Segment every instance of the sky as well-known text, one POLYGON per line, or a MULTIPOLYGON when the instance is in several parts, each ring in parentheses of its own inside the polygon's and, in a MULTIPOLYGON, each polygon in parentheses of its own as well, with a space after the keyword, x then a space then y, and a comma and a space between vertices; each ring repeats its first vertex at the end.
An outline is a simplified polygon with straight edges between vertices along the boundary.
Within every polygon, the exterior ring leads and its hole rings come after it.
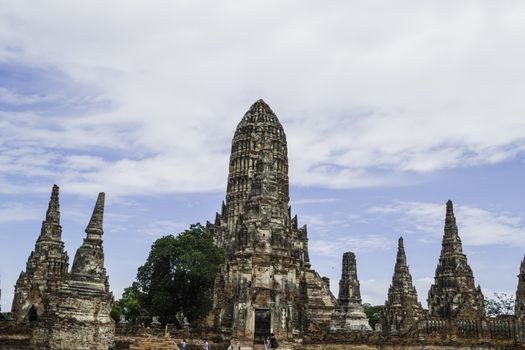
POLYGON ((279 117, 287 136, 292 213, 298 214, 300 225, 307 223, 312 266, 323 276, 328 276, 336 296, 343 251, 355 251, 363 302, 383 304, 393 274, 398 236, 404 236, 406 253, 419 298, 424 306, 439 256, 447 199, 453 200, 460 236, 476 281, 489 298, 494 292, 515 293, 519 266, 525 252, 525 97, 525 3, 521 1, 330 1, 134 1, 0 1, 0 265, 3 312, 10 310, 14 285, 38 237, 53 183, 59 184, 64 242, 71 260, 81 244, 98 192, 106 192, 104 251, 111 288, 117 298, 134 279, 138 267, 145 262, 152 242, 161 236, 180 232, 193 223, 212 221, 225 196, 229 152, 236 125, 254 101, 263 98, 279 117))

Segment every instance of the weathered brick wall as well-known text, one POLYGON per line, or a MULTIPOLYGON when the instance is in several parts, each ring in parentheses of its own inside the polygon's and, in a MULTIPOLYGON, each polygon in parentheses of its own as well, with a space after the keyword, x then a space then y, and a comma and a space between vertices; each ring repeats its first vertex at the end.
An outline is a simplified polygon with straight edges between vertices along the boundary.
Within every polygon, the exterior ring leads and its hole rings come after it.
POLYGON ((30 345, 31 333, 31 327, 28 325, 24 325, 16 324, 13 322, 0 322, 0 350, 21 350, 32 349, 30 345))
POLYGON ((515 345, 507 346, 493 345, 495 346, 485 345, 473 345, 469 346, 457 345, 397 345, 389 344, 371 345, 349 344, 340 343, 338 344, 314 344, 304 345, 296 350, 459 350, 457 349, 466 350, 513 350, 524 349, 524 347, 515 345))

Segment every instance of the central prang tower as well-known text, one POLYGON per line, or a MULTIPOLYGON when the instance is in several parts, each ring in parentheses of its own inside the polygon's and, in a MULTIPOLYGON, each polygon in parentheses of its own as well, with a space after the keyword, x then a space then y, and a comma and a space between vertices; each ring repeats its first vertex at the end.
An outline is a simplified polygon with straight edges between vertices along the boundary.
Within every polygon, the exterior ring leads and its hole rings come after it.
POLYGON ((232 345, 249 346, 254 342, 260 342, 272 332, 282 341, 293 341, 302 339, 307 328, 312 332, 325 328, 330 324, 330 317, 335 305, 335 300, 326 283, 310 266, 306 225, 298 228, 297 216, 292 218, 289 203, 288 163, 286 137, 282 126, 274 113, 264 101, 257 100, 238 124, 232 143, 226 199, 223 203, 221 214, 217 213, 215 223, 209 225, 218 246, 224 249, 226 257, 215 282, 214 303, 214 325, 227 338, 232 339, 232 345))

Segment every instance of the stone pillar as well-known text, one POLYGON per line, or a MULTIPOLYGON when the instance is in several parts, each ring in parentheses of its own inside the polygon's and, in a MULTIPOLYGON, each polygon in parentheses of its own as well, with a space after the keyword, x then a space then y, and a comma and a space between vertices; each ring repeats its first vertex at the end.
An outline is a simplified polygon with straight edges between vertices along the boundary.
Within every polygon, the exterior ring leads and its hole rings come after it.
POLYGON ((329 331, 333 333, 343 333, 355 331, 370 331, 372 330, 369 324, 368 319, 361 303, 360 286, 357 274, 355 254, 351 252, 347 252, 343 254, 342 267, 342 274, 339 286, 339 297, 337 301, 337 305, 332 317, 329 331))

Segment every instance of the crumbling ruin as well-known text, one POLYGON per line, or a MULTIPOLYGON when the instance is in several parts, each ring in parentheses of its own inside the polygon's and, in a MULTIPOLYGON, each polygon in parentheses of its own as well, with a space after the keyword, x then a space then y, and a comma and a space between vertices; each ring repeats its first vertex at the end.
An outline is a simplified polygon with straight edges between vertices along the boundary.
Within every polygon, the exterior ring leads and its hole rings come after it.
POLYGON ((337 300, 337 305, 332 316, 329 331, 333 333, 345 333, 358 331, 367 332, 372 330, 369 324, 369 321, 363 309, 360 290, 360 284, 357 275, 356 261, 354 252, 347 252, 343 254, 341 279, 339 285, 339 296, 337 300))
POLYGON ((44 310, 43 299, 48 294, 56 292, 68 271, 68 256, 64 248, 64 244, 61 238, 62 230, 60 223, 59 187, 54 184, 46 215, 44 222, 43 220, 40 234, 36 242, 34 251, 31 252, 26 265, 26 270, 21 272, 15 286, 15 292, 11 311, 16 321, 21 322, 25 321, 34 322, 41 316, 44 310))
POLYGON ((398 241, 398 248, 396 262, 391 284, 388 291, 388 298, 385 304, 381 319, 381 326, 383 331, 387 334, 405 334, 412 330, 423 316, 423 310, 418 298, 416 289, 413 284, 412 277, 410 273, 404 248, 403 238, 401 236, 398 241))
POLYGON ((54 184, 45 220, 34 250, 28 259, 26 271, 22 272, 16 284, 12 310, 15 321, 20 324, 31 323, 32 327, 31 345, 36 349, 73 349, 106 350, 114 335, 114 321, 109 317, 113 302, 113 296, 109 289, 109 284, 104 264, 104 255, 102 245, 104 202, 104 193, 99 194, 91 219, 86 229, 86 237, 81 247, 77 250, 71 271, 68 272, 68 256, 64 249, 64 244, 61 239, 62 229, 60 225, 59 196, 59 188, 54 184))
POLYGON ((44 313, 34 328, 32 341, 35 346, 41 349, 68 349, 105 350, 113 339, 115 326, 110 314, 113 303, 113 296, 109 289, 109 284, 104 263, 104 255, 102 245, 104 205, 105 194, 100 192, 91 219, 85 231, 87 235, 81 247, 77 250, 71 271, 66 277, 56 292, 47 294, 44 300, 45 304, 44 313))
MULTIPOLYGON (((381 320, 382 330, 372 331, 362 305, 355 256, 352 252, 344 253, 338 301, 329 290, 329 278, 319 276, 310 266, 306 225, 299 228, 297 216, 292 216, 289 203, 287 145, 284 130, 268 104, 259 99, 246 113, 237 127, 232 144, 226 199, 214 222, 207 225, 214 235, 216 244, 225 250, 226 258, 215 281, 214 308, 209 318, 214 327, 197 329, 236 348, 251 348, 273 331, 284 348, 315 350, 321 347, 337 350, 357 348, 378 349, 392 348, 409 349, 425 347, 479 349, 525 349, 525 258, 521 263, 516 294, 515 316, 501 317, 485 317, 481 288, 475 286, 472 271, 463 252, 451 201, 447 202, 443 241, 434 281, 428 294, 429 315, 424 315, 409 271, 402 237, 399 241, 395 268, 381 320)), ((58 188, 55 184, 40 235, 23 271, 16 284, 12 310, 16 322, 0 321, 0 349, 107 349, 116 329, 109 315, 113 301, 104 264, 102 241, 103 229, 104 193, 99 194, 82 246, 77 250, 71 271, 68 271, 68 258, 61 235, 58 188)), ((146 341, 139 341, 128 336, 122 344, 144 344, 143 348, 167 347, 170 341, 158 334, 146 341)), ((140 335, 163 331, 158 327, 140 329, 140 335)), ((182 322, 185 326, 178 334, 192 334, 186 322, 182 322)))
POLYGON ((217 245, 225 250, 226 260, 217 277, 214 298, 214 325, 225 337, 232 339, 232 344, 252 345, 254 341, 261 342, 272 332, 282 341, 301 340, 306 329, 322 329, 327 327, 336 302, 326 283, 310 266, 306 225, 299 228, 297 216, 292 217, 289 205, 287 144, 285 134, 281 124, 274 113, 264 101, 260 100, 252 105, 237 127, 232 143, 226 201, 222 206, 221 213, 217 213, 215 223, 207 225, 214 234, 217 245))
POLYGON ((484 303, 484 298, 479 286, 475 287, 473 273, 467 262, 467 257, 462 251, 462 244, 459 236, 453 209, 453 203, 449 200, 446 204, 446 214, 444 232, 442 243, 442 248, 435 274, 434 283, 430 288, 428 295, 429 316, 433 317, 444 318, 460 318, 477 320, 485 316, 484 303))

